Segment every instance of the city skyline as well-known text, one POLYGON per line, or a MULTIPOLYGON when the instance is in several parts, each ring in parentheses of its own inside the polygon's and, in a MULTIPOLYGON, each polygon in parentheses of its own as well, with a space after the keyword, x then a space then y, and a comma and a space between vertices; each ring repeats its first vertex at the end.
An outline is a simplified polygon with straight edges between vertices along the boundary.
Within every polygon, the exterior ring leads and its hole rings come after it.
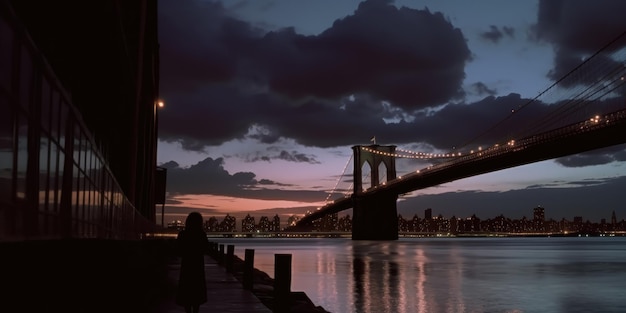
MULTIPOLYGON (((617 216, 614 210, 610 215, 596 220, 592 220, 584 216, 576 216, 556 218, 549 217, 549 209, 546 216, 545 208, 537 206, 519 218, 515 218, 502 214, 490 216, 484 216, 474 213, 467 216, 445 216, 440 212, 435 211, 431 208, 424 209, 420 213, 416 210, 412 212, 408 211, 398 214, 399 223, 406 223, 412 220, 418 219, 419 221, 430 220, 469 220, 476 219, 480 221, 490 221, 502 219, 510 221, 533 221, 540 220, 547 223, 560 223, 564 222, 569 223, 576 223, 598 225, 609 224, 615 226, 620 225, 619 230, 626 230, 626 218, 617 216), (404 222, 400 222, 401 218, 404 222)), ((214 215, 206 216, 204 223, 208 231, 218 232, 229 231, 252 232, 258 229, 263 232, 275 232, 286 230, 300 219, 300 216, 294 214, 282 220, 277 213, 272 216, 262 215, 255 215, 248 213, 239 217, 226 213, 221 220, 219 216, 214 215), (228 230, 220 229, 224 224, 228 224, 228 230)), ((346 231, 351 230, 341 229, 340 225, 342 220, 349 220, 351 225, 352 214, 342 213, 329 214, 326 219, 334 219, 338 228, 333 230, 346 231)), ((183 220, 172 220, 167 222, 167 228, 179 229, 183 229, 185 224, 183 220)), ((314 229, 319 228, 319 224, 324 223, 323 218, 313 225, 314 229)), ((403 232, 408 231, 399 225, 398 231, 403 232)))
MULTIPOLYGON (((241 215, 255 212, 281 215, 302 214, 322 205, 333 188, 349 190, 349 179, 339 177, 351 155, 351 145, 368 144, 374 135, 380 143, 423 152, 444 152, 495 123, 516 104, 532 98, 586 57, 626 29, 626 22, 617 14, 625 5, 616 1, 521 2, 481 1, 470 4, 459 1, 369 1, 214 1, 177 3, 161 0, 159 10, 161 58, 161 94, 167 106, 159 114, 159 164, 168 169, 167 221, 196 209, 207 216, 225 213, 241 215), (424 78, 438 72, 444 80, 428 79, 429 90, 399 89, 401 84, 387 84, 401 77, 424 78), (345 65, 351 55, 364 58, 357 68, 345 65), (401 67, 380 60, 396 59, 405 50, 401 67), (347 43, 360 40, 359 50, 347 43), (361 53, 365 47, 374 54, 361 53), (417 64, 407 70, 404 64, 417 64)), ((441 208, 447 214, 474 214, 520 216, 525 208, 542 204, 559 217, 589 215, 594 221, 615 211, 623 217, 626 207, 620 197, 626 181, 624 144, 591 152, 528 165, 456 181, 402 196, 398 203, 398 213, 415 208, 441 208)), ((398 174, 427 166, 427 163, 399 163, 398 174)))

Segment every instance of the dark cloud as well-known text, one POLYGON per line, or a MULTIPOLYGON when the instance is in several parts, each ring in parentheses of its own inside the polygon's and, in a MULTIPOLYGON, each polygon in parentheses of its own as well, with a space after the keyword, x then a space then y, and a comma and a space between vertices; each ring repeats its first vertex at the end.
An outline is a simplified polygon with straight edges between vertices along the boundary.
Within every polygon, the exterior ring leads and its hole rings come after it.
POLYGON ((526 187, 526 189, 551 188, 555 188, 580 187, 600 185, 607 183, 607 179, 584 179, 586 180, 572 181, 554 181, 550 183, 535 184, 526 187))
POLYGON ((626 2, 609 0, 590 1, 582 0, 540 0, 537 21, 533 28, 532 35, 535 39, 553 44, 556 52, 554 67, 549 73, 549 77, 556 80, 562 77, 579 64, 587 57, 594 53, 621 34, 626 30, 626 21, 623 17, 623 12, 626 12, 626 2))
POLYGON ((501 29, 494 25, 490 25, 490 30, 484 32, 480 34, 481 38, 485 39, 494 43, 498 43, 505 35, 510 37, 514 37, 515 30, 512 27, 504 26, 501 29))
POLYGON ((604 148, 584 153, 569 156, 556 159, 556 162, 566 167, 582 167, 587 166, 607 164, 615 162, 621 162, 626 161, 626 145, 619 145, 611 147, 604 148))
POLYGON ((326 195, 324 191, 311 191, 268 189, 272 186, 281 187, 289 187, 289 185, 266 179, 257 180, 255 174, 250 172, 239 172, 231 174, 222 167, 224 163, 222 158, 213 159, 209 157, 187 168, 181 168, 178 163, 171 161, 165 163, 159 166, 167 169, 167 191, 173 195, 196 194, 207 194, 214 195, 235 196, 241 198, 249 198, 269 200, 286 200, 309 201, 316 202, 324 199, 326 195))
POLYGON ((240 52, 256 33, 249 25, 225 15, 225 10, 220 2, 204 1, 161 1, 159 9, 159 26, 161 85, 161 93, 167 95, 171 92, 189 92, 209 82, 230 80, 235 77, 238 65, 237 57, 240 52))
POLYGON ((314 155, 305 154, 297 151, 293 151, 289 152, 284 150, 282 150, 277 153, 272 154, 268 155, 262 155, 259 151, 254 155, 242 157, 246 162, 255 162, 260 161, 271 162, 271 160, 281 160, 291 162, 301 163, 318 164, 320 163, 315 157, 314 155))
POLYGON ((363 125, 378 127, 384 123, 378 118, 391 115, 391 108, 409 111, 443 103, 461 95, 465 64, 471 56, 461 31, 453 27, 440 13, 396 7, 385 1, 363 1, 353 14, 338 20, 318 36, 300 36, 291 28, 264 34, 247 23, 232 17, 219 2, 169 1, 160 2, 161 94, 168 104, 159 117, 161 140, 180 142, 184 149, 200 151, 206 146, 219 144, 235 138, 243 138, 254 125, 262 125, 270 131, 252 135, 261 142, 272 143, 285 136, 318 146, 340 145, 348 142, 342 134, 355 131, 363 125), (317 139, 293 134, 285 127, 303 121, 318 132, 315 137, 331 138, 330 142, 319 143, 317 139), (340 109, 344 98, 353 94, 369 101, 357 102, 368 107, 350 106, 350 110, 340 109), (377 103, 376 114, 365 121, 345 122, 349 119, 371 113, 377 103), (381 100, 388 100, 391 106, 385 112, 379 105, 381 100), (319 121, 332 122, 331 126, 320 130, 319 121), (345 125, 338 124, 342 118, 345 125))
POLYGON ((464 76, 464 67, 471 55, 461 31, 453 27, 441 13, 432 13, 426 10, 416 10, 403 7, 399 9, 385 1, 363 1, 353 15, 335 21, 331 27, 317 36, 304 36, 296 34, 292 28, 267 34, 261 42, 259 55, 270 77, 269 82, 271 89, 294 98, 314 96, 332 99, 360 92, 366 92, 380 99, 389 101, 403 108, 412 109, 443 103, 459 94, 464 76))
POLYGON ((501 121, 512 115, 511 111, 521 106, 530 100, 521 98, 519 94, 510 94, 502 97, 489 96, 475 103, 460 103, 450 104, 433 114, 418 116, 413 123, 400 123, 392 126, 394 133, 388 135, 390 139, 399 136, 403 141, 412 142, 420 141, 427 142, 437 149, 450 150, 454 147, 460 149, 467 145, 474 145, 472 149, 485 144, 503 143, 517 136, 520 129, 524 129, 529 117, 545 114, 547 108, 539 103, 515 114, 505 123, 500 124, 495 130, 491 124, 485 124, 485 121, 501 121))
POLYGON ((473 83, 470 87, 472 91, 476 94, 480 96, 493 96, 497 94, 497 91, 494 89, 490 89, 488 86, 481 82, 473 83))
POLYGON ((248 172, 239 172, 232 175, 223 168, 223 158, 213 159, 209 157, 202 161, 187 168, 181 168, 177 163, 172 161, 160 166, 167 169, 167 191, 174 193, 199 194, 207 193, 218 194, 230 194, 236 191, 252 187, 258 183, 255 178, 255 174, 248 172))
POLYGON ((259 185, 267 185, 284 186, 292 186, 289 184, 284 184, 280 183, 267 179, 260 179, 258 182, 259 185))
MULTIPOLYGON (((526 130, 546 130, 542 128, 532 128, 530 121, 547 114, 550 107, 538 101, 523 110, 517 110, 530 101, 515 94, 494 98, 496 91, 480 82, 471 85, 470 93, 490 96, 474 103, 449 100, 457 96, 464 76, 463 69, 470 56, 462 32, 455 28, 439 13, 395 7, 388 1, 365 1, 350 15, 338 20, 325 31, 315 36, 303 36, 290 29, 264 33, 233 17, 217 2, 184 2, 162 1, 161 8, 162 93, 169 104, 159 114, 159 135, 162 140, 180 142, 184 149, 200 151, 231 140, 249 138, 269 145, 288 137, 300 145, 325 148, 367 143, 374 134, 380 144, 427 143, 435 149, 449 150, 467 145, 494 144, 529 134, 526 130), (183 21, 175 14, 188 14, 183 21), (224 67, 223 71, 209 69, 218 66, 224 67)), ((538 38, 552 42, 560 47, 575 48, 563 36, 569 23, 541 18, 535 29, 538 38)), ((272 153, 262 153, 246 157, 249 161, 280 159, 297 162, 317 163, 316 157, 285 149, 272 153)), ((555 4, 542 2, 540 16, 551 10, 564 10, 571 7, 555 0, 555 4)), ((507 26, 495 29, 505 36, 513 36, 515 30, 507 26)), ((573 8, 586 7, 581 3, 574 1, 573 8)))
POLYGON ((302 162, 314 164, 319 164, 320 162, 315 160, 315 159, 305 154, 299 153, 295 151, 289 152, 282 150, 284 151, 281 151, 278 157, 279 159, 288 161, 293 162, 302 162))

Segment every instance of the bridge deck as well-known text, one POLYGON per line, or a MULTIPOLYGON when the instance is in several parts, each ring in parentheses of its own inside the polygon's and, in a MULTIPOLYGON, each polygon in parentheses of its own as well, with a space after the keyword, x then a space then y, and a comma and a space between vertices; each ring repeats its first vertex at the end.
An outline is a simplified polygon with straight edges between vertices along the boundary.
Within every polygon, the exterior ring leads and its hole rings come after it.
MULTIPOLYGON (((510 141, 514 144, 504 143, 475 152, 465 153, 460 157, 410 173, 360 193, 359 197, 374 197, 387 194, 399 195, 464 178, 527 164, 584 152, 605 147, 626 143, 626 136, 620 135, 626 133, 626 109, 623 109, 598 117, 593 121, 586 120, 526 137, 510 141)), ((353 207, 353 199, 344 197, 338 199, 301 219, 296 226, 303 227, 322 216, 348 209, 353 207)))

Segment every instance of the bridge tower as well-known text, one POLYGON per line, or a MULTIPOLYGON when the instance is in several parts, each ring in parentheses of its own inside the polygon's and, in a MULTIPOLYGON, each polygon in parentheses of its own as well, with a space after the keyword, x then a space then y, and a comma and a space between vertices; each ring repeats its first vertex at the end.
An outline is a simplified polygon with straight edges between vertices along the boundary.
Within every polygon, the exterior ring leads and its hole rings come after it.
POLYGON ((354 181, 353 202, 352 240, 394 240, 398 239, 398 230, 397 209, 396 204, 398 195, 364 195, 362 169, 365 164, 368 164, 371 169, 371 181, 370 188, 374 188, 380 184, 380 177, 379 168, 382 163, 386 169, 386 182, 396 178, 395 158, 394 157, 396 145, 384 146, 374 144, 367 146, 353 146, 354 169, 353 174, 354 181))

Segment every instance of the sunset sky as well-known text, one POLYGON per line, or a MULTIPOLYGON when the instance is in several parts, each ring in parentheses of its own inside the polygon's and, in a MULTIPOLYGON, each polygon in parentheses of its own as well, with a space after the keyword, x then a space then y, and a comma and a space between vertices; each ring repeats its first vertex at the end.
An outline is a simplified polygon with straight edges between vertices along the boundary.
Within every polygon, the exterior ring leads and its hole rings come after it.
MULTIPOLYGON (((159 4, 160 94, 166 105, 159 112, 159 165, 168 169, 166 220, 181 219, 192 210, 221 219, 228 213, 239 218, 249 213, 255 216, 279 214, 284 222, 291 214, 301 214, 324 204, 329 190, 350 188, 352 145, 368 145, 374 135, 378 144, 427 153, 447 152, 462 146, 538 94, 626 29, 626 1, 494 1, 278 0, 188 1, 160 0, 159 4)), ((511 218, 532 217, 532 209, 539 205, 546 209, 546 217, 557 219, 579 216, 598 222, 616 212, 618 219, 626 218, 626 202, 622 199, 626 184, 626 146, 620 145, 584 154, 551 160, 456 181, 402 196, 397 209, 404 217, 422 216, 425 208, 432 208, 435 215, 466 217, 475 214, 483 219, 502 214, 511 218)), ((430 165, 423 162, 398 161, 398 175, 430 165)), ((530 110, 539 115, 545 108, 537 107, 530 110)))

